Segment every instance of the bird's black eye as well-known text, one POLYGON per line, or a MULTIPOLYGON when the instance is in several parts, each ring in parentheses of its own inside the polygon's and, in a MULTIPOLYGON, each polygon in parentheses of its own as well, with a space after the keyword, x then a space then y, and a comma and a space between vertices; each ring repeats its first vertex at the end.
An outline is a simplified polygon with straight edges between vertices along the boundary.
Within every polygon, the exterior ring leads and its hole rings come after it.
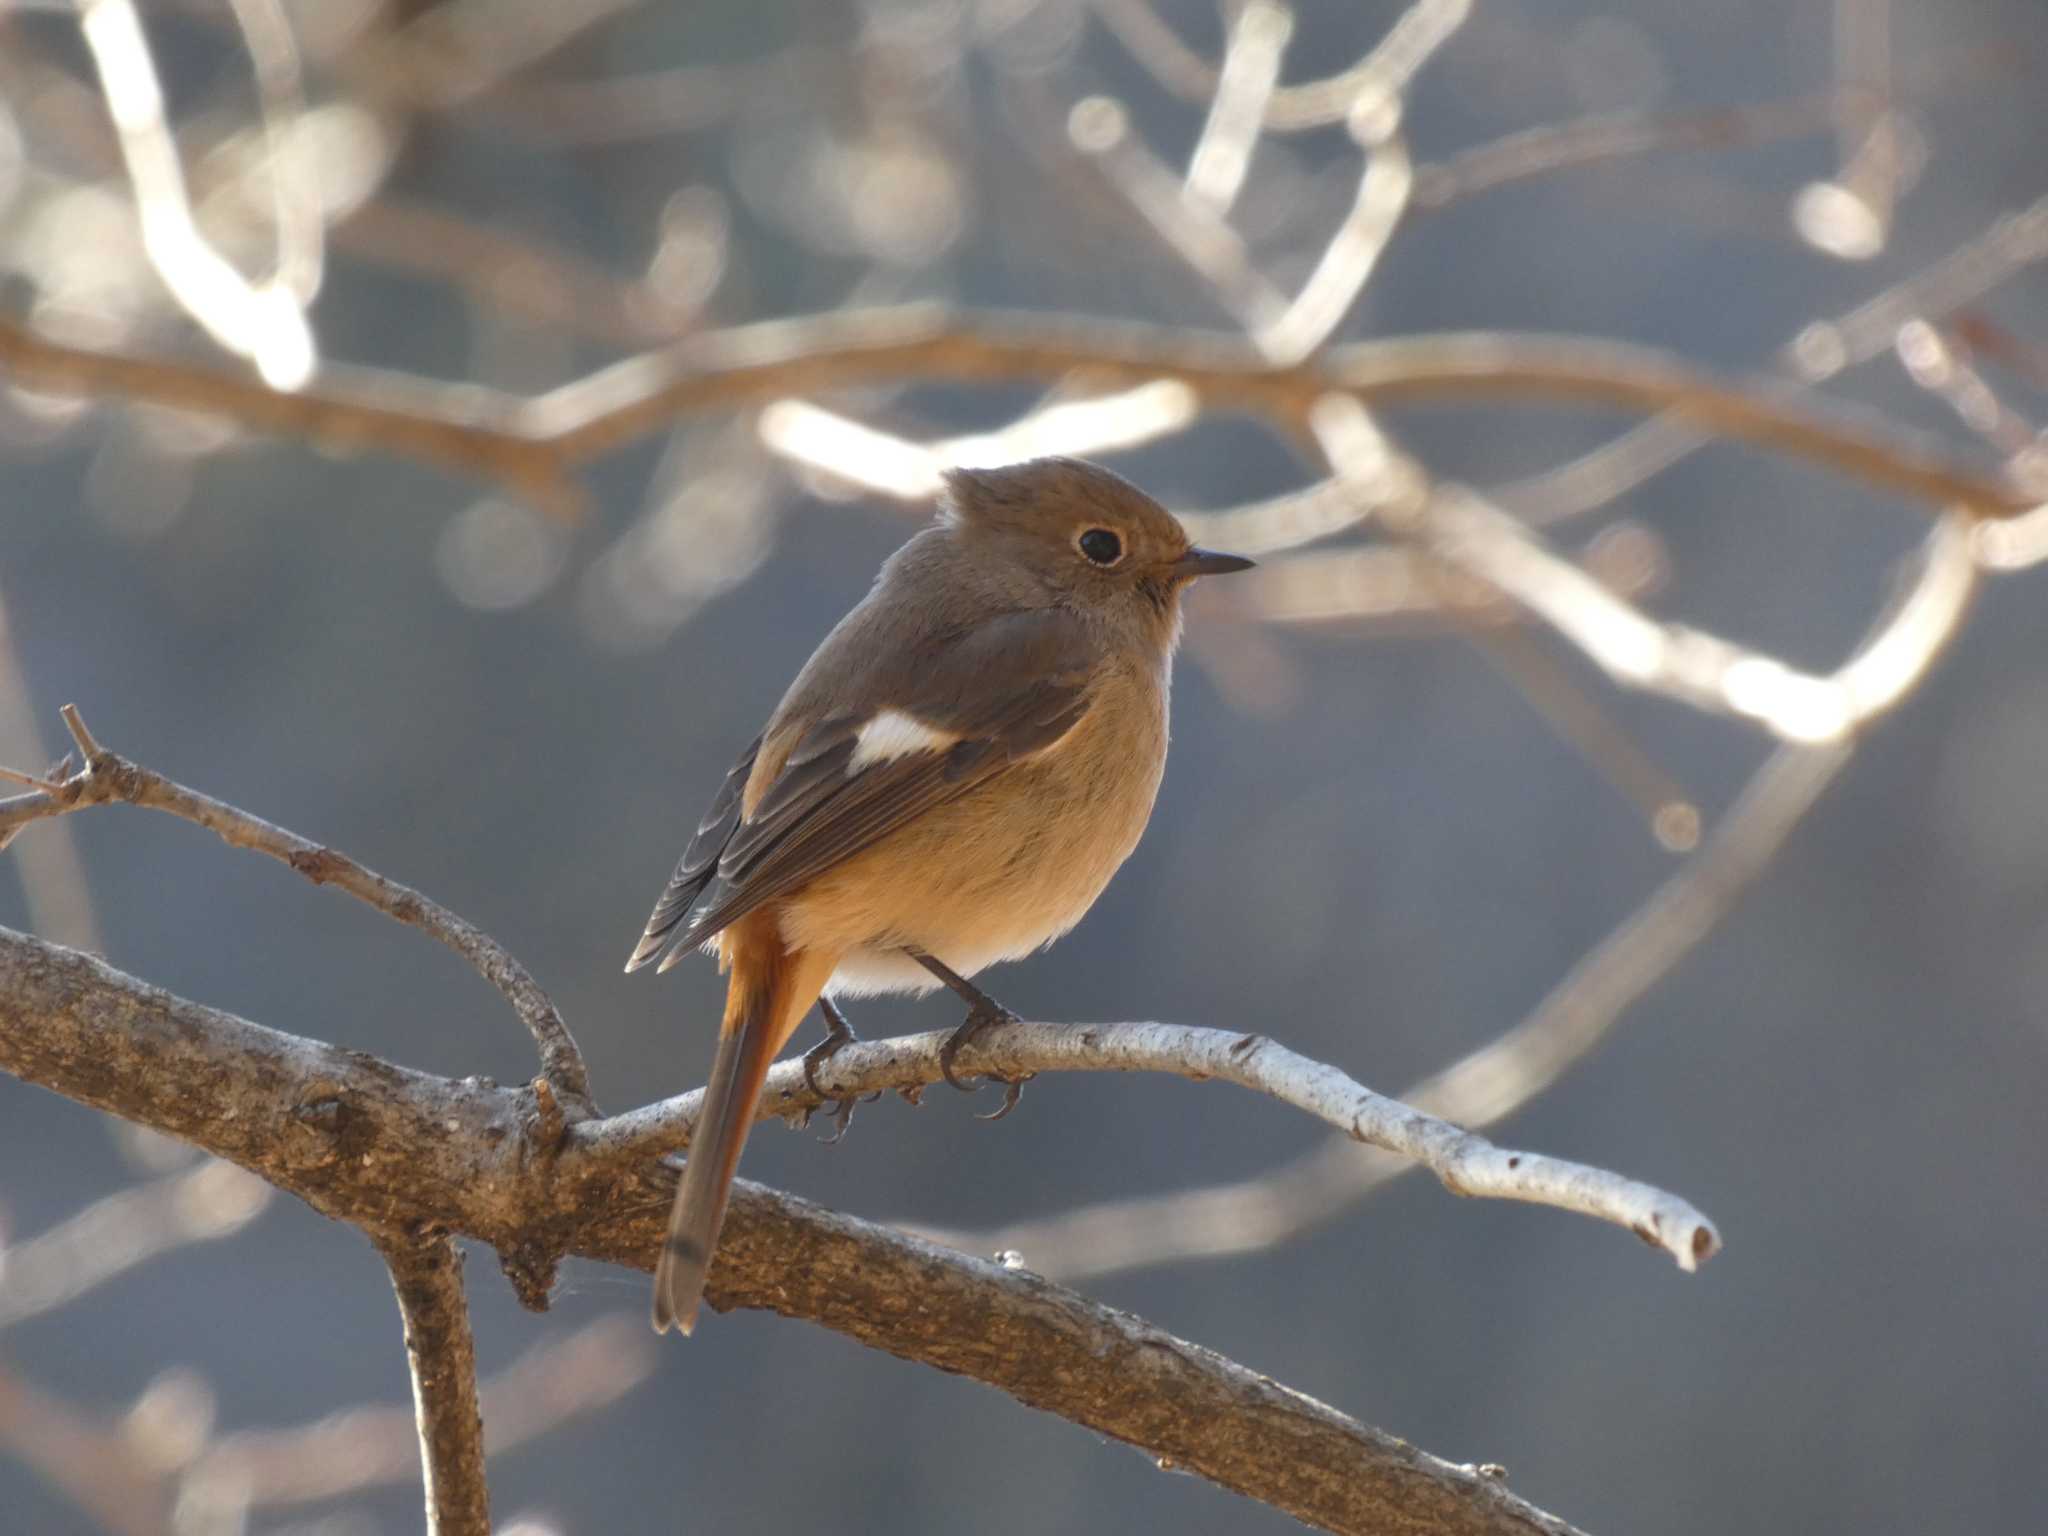
POLYGON ((1123 554, 1122 542, 1116 533, 1106 528, 1088 528, 1078 536, 1077 544, 1082 554, 1095 565, 1107 567, 1116 564, 1123 554))

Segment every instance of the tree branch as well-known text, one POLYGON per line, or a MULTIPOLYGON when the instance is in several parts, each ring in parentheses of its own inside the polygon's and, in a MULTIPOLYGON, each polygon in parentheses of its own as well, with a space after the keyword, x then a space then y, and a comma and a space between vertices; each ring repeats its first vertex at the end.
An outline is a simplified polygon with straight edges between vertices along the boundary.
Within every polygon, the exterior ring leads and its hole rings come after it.
MULTIPOLYGON (((1609 1171, 1546 1156, 1503 1149, 1453 1124, 1367 1089, 1334 1067, 1301 1056, 1265 1036, 1159 1023, 1076 1025, 1019 1022, 984 1032, 961 1051, 958 1070, 1015 1082, 1046 1071, 1144 1071, 1172 1073, 1195 1081, 1218 1080, 1259 1092, 1340 1128, 1348 1137, 1427 1167, 1456 1195, 1519 1200, 1585 1214, 1627 1228, 1691 1272, 1721 1246, 1714 1225, 1688 1201, 1609 1171)), ((824 1103, 881 1091, 916 1093, 943 1080, 940 1052, 950 1033, 939 1031, 846 1045, 817 1070, 821 1094, 807 1086, 801 1061, 789 1060, 772 1069, 760 1103, 760 1114, 807 1118, 824 1103)), ((686 1144, 702 1106, 702 1089, 572 1130, 576 1145, 607 1157, 651 1158, 686 1144)))
POLYGON ((0 801, 0 848, 28 823, 94 805, 118 802, 163 811, 211 830, 230 846, 256 851, 281 861, 316 884, 331 884, 405 925, 421 929, 467 960, 512 1006, 539 1046, 543 1077, 575 1116, 590 1113, 588 1072, 580 1052, 559 1011, 524 966, 487 933, 413 889, 370 871, 345 855, 182 785, 104 749, 92 736, 74 705, 61 711, 85 759, 83 767, 50 788, 0 801))
MULTIPOLYGON (((472 1080, 456 1082, 286 1034, 168 995, 88 957, 0 928, 0 1069, 84 1103, 156 1127, 256 1171, 331 1216, 373 1228, 443 1229, 491 1243, 514 1269, 562 1252, 650 1269, 675 1182, 660 1166, 567 1144, 558 1154, 531 1142, 519 1095, 472 1080)), ((1443 1462, 1211 1353, 1028 1273, 1012 1271, 741 1181, 709 1290, 714 1307, 762 1307, 820 1323, 897 1356, 970 1376, 1332 1532, 1568 1533, 1570 1528, 1509 1493, 1496 1478, 1443 1462)))
POLYGON ((1457 333, 1382 340, 1337 348, 1293 366, 1274 367, 1242 339, 1081 316, 955 315, 943 306, 913 305, 753 323, 697 336, 666 350, 633 357, 532 399, 334 366, 327 388, 286 395, 212 366, 103 353, 59 343, 17 322, 0 319, 0 364, 27 388, 126 398, 229 417, 245 425, 352 450, 368 447, 495 479, 557 513, 572 513, 579 503, 568 469, 665 427, 680 416, 850 385, 901 379, 980 381, 1057 377, 1082 369, 1103 389, 1177 379, 1211 409, 1247 411, 1289 431, 1301 429, 1316 398, 1335 390, 1367 402, 1525 399, 1666 412, 1700 429, 1808 459, 1882 488, 1993 517, 2025 511, 2034 500, 1990 474, 1961 465, 1924 437, 1869 413, 1814 409, 1782 382, 1723 383, 1655 349, 1584 338, 1512 333, 1457 333))
POLYGON ((463 1259, 453 1240, 444 1235, 416 1236, 373 1232, 372 1239, 388 1265, 403 1319, 423 1475, 428 1536, 490 1536, 489 1494, 484 1467, 484 1436, 477 1391, 475 1349, 462 1279, 463 1259))

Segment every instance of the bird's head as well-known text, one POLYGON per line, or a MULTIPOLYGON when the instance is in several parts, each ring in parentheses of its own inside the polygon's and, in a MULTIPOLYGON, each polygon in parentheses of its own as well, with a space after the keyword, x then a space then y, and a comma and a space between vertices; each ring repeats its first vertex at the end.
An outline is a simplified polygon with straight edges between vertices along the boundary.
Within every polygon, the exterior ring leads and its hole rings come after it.
POLYGON ((1121 477, 1097 465, 1073 458, 1047 457, 996 468, 949 470, 942 516, 966 540, 1034 578, 1053 602, 1177 630, 1179 595, 1194 579, 1251 568, 1251 559, 1194 547, 1178 520, 1160 504, 1121 477))

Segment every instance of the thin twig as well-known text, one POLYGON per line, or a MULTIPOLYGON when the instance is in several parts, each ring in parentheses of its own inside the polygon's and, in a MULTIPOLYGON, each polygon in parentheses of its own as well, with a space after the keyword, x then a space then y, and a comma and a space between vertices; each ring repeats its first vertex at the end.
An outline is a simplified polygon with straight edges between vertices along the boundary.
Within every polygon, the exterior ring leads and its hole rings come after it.
POLYGON ((1223 63, 1205 121, 1190 157, 1183 195, 1218 218, 1227 216, 1244 183, 1261 130, 1264 111, 1278 81, 1284 52, 1294 26, 1292 12, 1274 0, 1251 0, 1240 9, 1231 26, 1223 63))
POLYGON ((1183 181, 1132 128, 1128 110, 1113 98, 1097 95, 1077 103, 1067 117, 1066 132, 1070 147, 1147 227, 1163 248, 1206 285, 1222 308, 1247 331, 1254 333, 1276 321, 1287 308, 1286 296, 1257 268, 1241 234, 1206 203, 1186 196, 1183 181))
POLYGON ((907 501, 925 503, 941 491, 947 468, 1006 464, 1038 456, 1095 454, 1139 445, 1190 425, 1198 410, 1191 392, 1178 382, 1160 381, 1110 395, 1051 399, 990 431, 925 442, 912 441, 800 399, 779 400, 761 412, 755 427, 763 444, 778 454, 874 492, 907 501))
MULTIPOLYGON (((1636 809, 1660 845, 1670 852, 1690 852, 1698 843, 1701 817, 1693 796, 1613 719, 1604 707, 1573 680, 1549 651, 1539 649, 1531 636, 1514 626, 1464 624, 1463 636, 1522 696, 1560 739, 1572 748, 1636 809)), ((1429 586, 1449 588, 1457 574, 1424 556, 1419 562, 1429 586)), ((1467 613, 1447 594, 1439 598, 1442 611, 1462 619, 1467 613)))
MULTIPOLYGON (((1692 627, 1655 621, 1546 546, 1539 533, 1460 486, 1440 486, 1414 514, 1407 533, 1444 562, 1492 585, 1547 622, 1622 685, 1671 696, 1696 707, 1755 721, 1786 741, 1814 743, 1841 739, 1896 704, 1918 672, 1887 667, 1895 652, 1877 645, 1829 676, 1812 675, 1692 627)), ((1938 522, 1914 605, 1898 614, 1890 632, 1911 631, 1914 637, 1898 654, 1918 658, 1920 631, 1944 637, 1953 631, 1976 586, 1968 514, 1957 509, 1938 522)), ((1333 394, 1311 418, 1320 444, 1340 476, 1356 475, 1366 502, 1376 502, 1388 452, 1383 435, 1355 399, 1333 394)))
MULTIPOLYGON (((1042 1073, 1077 1071, 1145 1071, 1227 1082, 1270 1097, 1340 1128, 1351 1139, 1385 1149, 1428 1168, 1454 1194, 1524 1201, 1577 1212, 1626 1227, 1691 1271, 1717 1251, 1720 1242, 1711 1222, 1681 1198, 1618 1175, 1538 1154, 1509 1151, 1360 1085, 1333 1066, 1310 1060, 1261 1035, 1156 1023, 1068 1025, 1019 1022, 984 1034, 960 1052, 959 1070, 1015 1080, 1042 1073)), ((826 1102, 877 1091, 916 1091, 944 1080, 940 1053, 949 1033, 939 1031, 848 1045, 817 1071, 821 1094, 808 1088, 801 1061, 784 1062, 772 1070, 760 1102, 760 1114, 803 1118, 826 1102)), ((604 1156, 654 1157, 685 1144, 702 1106, 702 1089, 674 1099, 575 1128, 574 1144, 604 1156)))
POLYGON ((280 389, 294 389, 311 377, 316 361, 315 343, 298 298, 281 280, 252 284, 206 239, 193 215, 175 141, 165 120, 163 93, 133 0, 76 0, 81 30, 93 58, 134 194, 144 248, 163 282, 182 307, 224 347, 253 361, 267 382, 280 389))
POLYGON ((1655 151, 1747 147, 1824 132, 1839 111, 1839 98, 1833 93, 1790 100, 1676 113, 1619 112, 1576 117, 1564 122, 1526 128, 1415 167, 1414 207, 1418 213, 1431 212, 1525 179, 1655 151))
MULTIPOLYGON (((1262 124, 1271 131, 1300 132, 1342 121, 1360 101, 1396 98, 1426 61, 1461 26, 1471 10, 1470 0, 1415 0, 1366 56, 1337 74, 1273 90, 1265 105, 1262 124)), ((1144 0, 1096 0, 1096 11, 1161 85, 1190 100, 1209 101, 1218 91, 1220 71, 1189 48, 1144 0)))
POLYGON ((404 1324, 404 1338, 413 1389, 424 1490, 428 1536, 490 1536, 489 1491, 484 1469, 484 1434, 477 1392, 475 1347, 462 1280, 463 1259, 453 1240, 444 1235, 373 1234, 373 1240, 388 1265, 404 1324))
POLYGON ((100 747, 73 705, 64 705, 63 716, 87 762, 54 793, 35 793, 0 801, 0 841, 30 822, 100 804, 123 803, 166 812, 209 829, 231 846, 259 852, 279 860, 317 884, 333 885, 403 924, 419 928, 463 957, 508 1000, 539 1046, 543 1074, 573 1115, 589 1112, 589 1078, 581 1053, 558 1010, 524 966, 487 933, 411 888, 377 874, 343 854, 182 785, 100 747))
MULTIPOLYGON (((1402 632, 1441 632, 1453 621, 1462 631, 1526 623, 1528 616, 1489 585, 1445 568, 1426 553, 1405 544, 1380 543, 1316 550, 1261 561, 1258 569, 1204 602, 1210 613, 1240 613, 1278 624, 1344 625, 1402 632)), ((1572 558, 1617 596, 1635 600, 1658 591, 1668 579, 1669 555, 1661 539, 1641 524, 1620 521, 1605 527, 1572 558)), ((1194 534, 1195 542, 1242 553, 1261 553, 1258 541, 1238 543, 1194 534)), ((2014 519, 1984 526, 2004 529, 2018 525, 2014 519)), ((1305 517, 1300 525, 1307 536, 1317 536, 1305 517)), ((1359 520, 1355 502, 1347 520, 1359 520)), ((1283 525, 1270 536, 1286 537, 1283 525)))
POLYGON ((276 249, 273 281, 304 306, 312 304, 321 285, 325 263, 325 221, 309 176, 289 160, 290 134, 306 111, 303 70, 292 25, 278 0, 229 0, 251 67, 257 90, 258 114, 265 146, 265 171, 270 193, 276 249))
POLYGON ((496 481, 561 520, 574 521, 583 511, 584 497, 551 449, 490 425, 513 409, 513 401, 479 386, 430 384, 363 371, 323 368, 323 380, 348 380, 289 393, 269 389, 259 381, 206 363, 117 353, 72 346, 41 335, 19 321, 0 317, 0 364, 20 386, 66 395, 122 398, 221 418, 251 429, 300 439, 336 454, 374 451, 496 481))
POLYGON ((1312 271, 1283 313, 1253 333, 1262 355, 1282 366, 1307 359, 1333 335, 1351 311, 1395 233, 1406 210, 1412 185, 1411 163, 1405 142, 1397 133, 1374 131, 1360 134, 1366 153, 1353 205, 1325 245, 1312 271))
MULTIPOLYGON (((17 853, 20 883, 33 929, 56 942, 97 952, 104 948, 84 863, 71 828, 62 825, 17 853)), ((0 593, 0 752, 24 762, 47 762, 50 756, 39 731, 7 601, 0 593)), ((62 762, 39 774, 10 769, 3 772, 6 782, 47 793, 69 769, 62 762)), ((0 830, 0 852, 9 848, 13 834, 0 830)))

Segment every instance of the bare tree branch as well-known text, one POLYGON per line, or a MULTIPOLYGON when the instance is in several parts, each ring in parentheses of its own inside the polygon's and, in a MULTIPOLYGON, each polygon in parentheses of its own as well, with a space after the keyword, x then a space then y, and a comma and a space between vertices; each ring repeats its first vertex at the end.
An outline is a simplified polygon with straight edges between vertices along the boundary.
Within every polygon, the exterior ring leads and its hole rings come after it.
POLYGON ((412 1381, 429 1536, 490 1536, 489 1494, 484 1467, 484 1435, 477 1392, 475 1347, 462 1280, 463 1259, 453 1240, 445 1235, 412 1236, 404 1232, 373 1233, 373 1240, 388 1264, 404 1323, 404 1337, 412 1381))
POLYGON ((164 283, 185 310, 225 348, 254 362, 266 381, 281 389, 294 389, 311 377, 316 361, 315 343, 298 295, 283 278, 252 285, 207 238, 194 218, 176 145, 165 119, 163 93, 133 0, 76 0, 81 32, 93 57, 133 191, 145 249, 164 283))
POLYGON ((1516 398, 1667 412, 1691 426, 1814 461, 1879 487, 1992 517, 2025 511, 2035 499, 1953 459, 1912 431, 1862 413, 1817 410, 1784 383, 1726 384, 1656 350, 1584 338, 1505 333, 1453 333, 1352 344, 1287 367, 1274 367, 1253 347, 1233 338, 1082 317, 955 316, 941 306, 838 312, 709 331, 661 352, 631 358, 532 399, 333 367, 329 388, 284 394, 212 367, 105 353, 59 343, 16 322, 0 320, 0 363, 28 388, 121 397, 224 415, 248 426, 298 435, 329 446, 365 446, 500 480, 559 513, 578 505, 567 470, 698 411, 735 408, 831 388, 912 377, 972 381, 1061 376, 1084 368, 1098 387, 1127 389, 1169 378, 1187 386, 1210 409, 1250 411, 1287 430, 1303 428, 1314 401, 1335 390, 1372 403, 1516 398))
MULTIPOLYGON (((528 1139, 521 1096, 471 1080, 455 1082, 268 1029, 162 992, 85 956, 0 928, 0 1069, 89 1105, 155 1126, 250 1168, 332 1216, 375 1228, 447 1229, 492 1244, 509 1266, 531 1266, 560 1251, 650 1269, 673 1192, 673 1175, 642 1159, 604 1155, 571 1142, 554 1156, 528 1139)), ((1440 1461, 1209 1352, 1029 1274, 965 1256, 741 1181, 709 1291, 714 1307, 764 1307, 817 1322, 896 1355, 980 1380, 1320 1527, 1335 1532, 1568 1533, 1570 1528, 1509 1493, 1497 1478, 1440 1461)))
MULTIPOLYGON (((1690 1271, 1717 1251, 1721 1242, 1711 1222, 1681 1198, 1609 1172, 1539 1154, 1507 1150, 1358 1084, 1336 1068, 1301 1056, 1265 1036, 1160 1023, 1070 1025, 1020 1022, 983 1033, 960 1052, 959 1070, 1015 1082, 1040 1073, 1071 1071, 1145 1071, 1227 1082, 1267 1095, 1336 1126, 1349 1137, 1428 1167, 1451 1192, 1464 1196, 1511 1199, 1578 1212, 1625 1227, 1690 1271)), ((821 1093, 807 1086, 802 1062, 786 1061, 771 1070, 758 1113, 807 1119, 821 1105, 880 1091, 915 1093, 944 1079, 940 1057, 949 1032, 939 1031, 849 1044, 816 1070, 821 1093)), ((700 1090, 574 1130, 577 1146, 609 1157, 654 1157, 688 1143, 704 1093, 700 1090)))
MULTIPOLYGON (((1304 131, 1343 121, 1358 102, 1396 98, 1430 56, 1450 38, 1471 12, 1470 0, 1414 0, 1370 52, 1344 70, 1327 77, 1274 89, 1264 103, 1263 126, 1283 133, 1304 131)), ((1096 0, 1096 10, 1160 84, 1187 98, 1206 101, 1218 92, 1221 72, 1188 47, 1146 0, 1096 0)))
MULTIPOLYGON (((99 953, 104 949, 82 858, 67 826, 21 852, 21 886, 34 930, 57 942, 99 953)), ((5 596, 0 594, 0 762, 48 763, 53 756, 43 744, 5 596)), ((47 788, 46 777, 0 767, 0 779, 32 788, 47 788)), ((12 835, 0 830, 0 850, 6 850, 12 835)))
POLYGON ((419 928, 463 957, 507 999, 533 1036, 540 1051, 543 1075, 572 1114, 588 1111, 589 1081, 582 1055, 559 1012, 524 966, 484 931, 411 888, 372 872, 347 856, 175 782, 103 749, 93 738, 73 706, 66 705, 63 714, 85 758, 84 766, 51 792, 36 792, 0 801, 0 846, 27 823, 93 805, 123 803, 163 811, 209 829, 230 846, 257 851, 284 863, 316 884, 330 884, 403 924, 419 928))
MULTIPOLYGON (((1645 689, 1758 723, 1785 741, 1816 743, 1841 739, 1899 703, 1957 627, 1975 591, 1977 574, 1968 513, 1957 508, 1937 524, 1912 595, 1888 621, 1881 636, 1831 675, 1815 676, 1692 627, 1653 620, 1571 562, 1550 551, 1539 533, 1460 487, 1440 486, 1419 505, 1405 510, 1397 530, 1449 565, 1491 585, 1552 625, 1622 686, 1645 689)), ((1353 481, 1364 504, 1379 505, 1392 468, 1405 462, 1354 398, 1334 394, 1316 407, 1312 421, 1319 443, 1341 477, 1353 481)))

